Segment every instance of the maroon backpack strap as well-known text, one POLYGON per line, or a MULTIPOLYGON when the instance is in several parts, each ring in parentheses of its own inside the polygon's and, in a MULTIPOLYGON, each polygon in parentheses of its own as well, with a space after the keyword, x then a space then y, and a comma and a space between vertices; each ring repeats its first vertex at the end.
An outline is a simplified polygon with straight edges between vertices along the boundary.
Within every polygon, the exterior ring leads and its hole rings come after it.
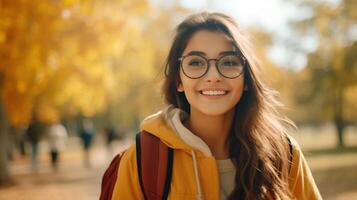
POLYGON ((139 178, 140 185, 146 200, 158 200, 167 199, 170 188, 171 177, 172 173, 173 161, 173 149, 169 147, 165 144, 157 137, 147 132, 143 131, 143 132, 137 134, 136 137, 137 162, 139 178))
POLYGON ((100 200, 111 200, 114 188, 117 178, 118 166, 119 168, 120 161, 125 151, 122 152, 116 155, 105 172, 102 179, 102 184, 101 189, 100 200))

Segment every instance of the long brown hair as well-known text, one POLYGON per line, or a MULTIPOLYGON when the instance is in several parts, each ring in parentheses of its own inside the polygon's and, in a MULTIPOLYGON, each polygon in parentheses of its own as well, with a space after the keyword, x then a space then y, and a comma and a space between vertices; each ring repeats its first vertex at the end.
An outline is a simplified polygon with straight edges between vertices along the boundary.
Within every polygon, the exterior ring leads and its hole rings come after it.
POLYGON ((163 93, 167 104, 172 104, 190 113, 190 106, 183 92, 178 92, 177 87, 181 80, 179 76, 180 66, 178 59, 182 54, 189 40, 193 34, 200 30, 205 30, 218 31, 224 33, 231 41, 234 46, 239 49, 247 61, 244 71, 244 82, 248 89, 243 94, 235 109, 234 118, 229 138, 230 157, 236 160, 236 165, 235 187, 228 199, 293 199, 288 186, 289 162, 289 149, 286 132, 287 125, 294 125, 289 120, 281 115, 277 109, 281 105, 275 96, 276 92, 265 85, 259 76, 259 64, 257 59, 254 55, 247 37, 242 34, 236 22, 230 17, 220 13, 215 13, 204 12, 192 15, 178 25, 175 37, 167 58, 165 70, 165 81, 163 87, 163 93))

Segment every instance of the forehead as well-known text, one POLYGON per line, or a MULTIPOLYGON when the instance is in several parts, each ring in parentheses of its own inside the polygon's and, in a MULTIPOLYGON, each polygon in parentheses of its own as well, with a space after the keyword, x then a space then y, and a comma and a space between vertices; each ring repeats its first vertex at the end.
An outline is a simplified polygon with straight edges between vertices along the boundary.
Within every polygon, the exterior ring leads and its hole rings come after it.
POLYGON ((201 51, 205 53, 209 57, 213 57, 218 56, 220 52, 225 51, 234 51, 235 49, 233 44, 224 33, 216 31, 204 30, 200 30, 192 35, 188 42, 184 51, 183 50, 183 55, 187 55, 190 51, 201 51))

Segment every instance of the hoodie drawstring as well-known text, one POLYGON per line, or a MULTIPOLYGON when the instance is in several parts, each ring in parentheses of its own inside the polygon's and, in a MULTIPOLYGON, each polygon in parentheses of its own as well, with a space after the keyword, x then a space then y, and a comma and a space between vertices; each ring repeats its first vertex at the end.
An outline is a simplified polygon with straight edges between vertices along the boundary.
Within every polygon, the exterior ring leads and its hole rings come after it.
POLYGON ((197 200, 203 200, 203 196, 202 194, 201 187, 199 179, 198 169, 197 166, 198 166, 197 163, 196 154, 195 156, 194 150, 191 150, 192 158, 193 158, 194 170, 195 174, 196 186, 198 194, 197 195, 197 200))

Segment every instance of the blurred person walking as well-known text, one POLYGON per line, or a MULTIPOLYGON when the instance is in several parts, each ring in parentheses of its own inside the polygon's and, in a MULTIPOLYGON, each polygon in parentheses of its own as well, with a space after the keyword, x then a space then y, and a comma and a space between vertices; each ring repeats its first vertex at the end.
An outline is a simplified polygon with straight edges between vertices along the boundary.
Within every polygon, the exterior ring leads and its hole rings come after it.
POLYGON ((81 137, 84 153, 84 164, 86 167, 90 167, 91 166, 90 157, 90 149, 91 147, 94 134, 94 130, 93 123, 90 119, 84 119, 82 123, 82 127, 80 133, 80 139, 81 137))
POLYGON ((113 148, 112 144, 113 142, 116 138, 116 133, 114 128, 110 123, 105 127, 104 131, 106 140, 106 145, 110 155, 110 156, 112 160, 113 152, 113 148))
POLYGON ((36 172, 38 171, 38 146, 40 138, 41 130, 40 124, 39 123, 37 119, 33 118, 30 123, 26 131, 26 136, 31 146, 31 166, 33 171, 36 172))
POLYGON ((48 140, 50 149, 51 165, 53 169, 53 170, 57 171, 58 169, 58 162, 60 158, 60 152, 65 148, 65 144, 68 135, 66 130, 64 126, 60 123, 55 123, 51 125, 48 130, 48 140))

